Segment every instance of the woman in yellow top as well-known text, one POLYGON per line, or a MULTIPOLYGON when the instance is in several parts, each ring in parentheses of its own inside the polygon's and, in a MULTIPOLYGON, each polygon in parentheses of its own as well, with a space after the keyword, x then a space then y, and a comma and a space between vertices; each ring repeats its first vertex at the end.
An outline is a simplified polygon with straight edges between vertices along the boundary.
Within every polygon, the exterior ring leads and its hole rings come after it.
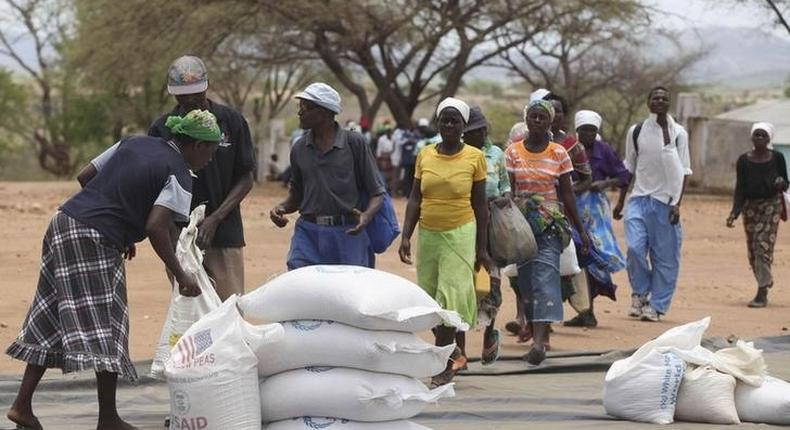
MULTIPOLYGON (((488 208, 485 188, 487 173, 487 166, 483 153, 478 149, 463 143, 461 137, 469 117, 470 108, 465 102, 451 97, 442 101, 437 108, 438 127, 443 141, 420 150, 415 167, 415 183, 409 198, 405 217, 399 254, 404 263, 411 264, 411 237, 418 222, 420 229, 417 244, 417 280, 419 285, 445 309, 457 311, 470 327, 476 326, 477 312, 473 278, 476 265, 490 266, 487 245, 488 208)), ((457 347, 446 370, 432 380, 433 387, 449 383, 457 371, 466 366, 466 359, 457 347)), ((434 329, 437 346, 452 345, 457 334, 454 327, 439 326, 434 329)))

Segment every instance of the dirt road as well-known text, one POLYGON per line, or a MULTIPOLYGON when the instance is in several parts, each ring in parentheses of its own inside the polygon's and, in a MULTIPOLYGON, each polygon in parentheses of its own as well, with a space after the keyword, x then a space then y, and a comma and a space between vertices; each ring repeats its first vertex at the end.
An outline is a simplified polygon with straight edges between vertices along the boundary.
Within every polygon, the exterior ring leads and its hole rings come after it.
MULTIPOLYGON (((555 350, 586 350, 637 346, 672 326, 711 315, 713 320, 709 335, 752 337, 790 334, 790 247, 786 238, 787 223, 780 226, 780 236, 775 258, 776 285, 770 296, 770 306, 765 309, 748 309, 745 305, 754 293, 754 281, 747 263, 743 228, 727 229, 723 225, 730 206, 729 198, 693 196, 685 198, 682 213, 684 233, 683 256, 678 290, 670 313, 661 323, 645 323, 634 321, 625 315, 629 302, 630 291, 625 273, 614 276, 619 287, 617 303, 604 298, 595 301, 600 327, 590 330, 556 327, 551 343, 555 350)), ((36 183, 16 183, 0 182, 0 216, 4 221, 0 229, 0 346, 3 350, 16 337, 35 291, 40 260, 41 240, 50 218, 60 204, 78 189, 76 182, 36 183)), ((169 290, 162 263, 157 259, 148 242, 138 245, 138 257, 127 265, 129 300, 131 315, 131 349, 133 360, 146 359, 152 356, 163 322, 169 297, 169 290)), ((245 251, 247 292, 256 288, 284 268, 293 222, 285 229, 278 229, 270 223, 265 213, 284 196, 285 191, 277 185, 256 186, 242 205, 247 244, 245 251)), ((379 267, 414 280, 415 268, 400 263, 394 247, 379 259, 379 267)), ((21 373, 24 365, 3 355, 0 359, 0 373, 21 373)), ((514 312, 512 292, 505 286, 505 302, 498 325, 502 326, 514 312)), ((479 356, 481 332, 471 332, 468 348, 470 357, 479 356)), ((506 337, 505 354, 525 353, 528 347, 516 344, 513 337, 506 337)), ((618 235, 623 246, 622 224, 617 222, 618 235)), ((405 207, 405 200, 396 202, 401 215, 405 207)), ((566 319, 573 316, 571 308, 566 308, 566 319)))

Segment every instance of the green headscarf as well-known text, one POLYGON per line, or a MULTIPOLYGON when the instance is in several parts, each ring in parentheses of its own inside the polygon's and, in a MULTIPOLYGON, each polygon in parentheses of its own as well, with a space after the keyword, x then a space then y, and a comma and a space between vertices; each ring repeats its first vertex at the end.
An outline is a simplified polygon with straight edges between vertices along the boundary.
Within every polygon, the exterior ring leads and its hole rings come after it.
POLYGON ((193 138, 200 141, 219 142, 222 138, 222 134, 215 117, 212 113, 206 110, 200 110, 196 109, 191 111, 184 116, 169 116, 166 121, 165 125, 170 129, 173 134, 182 134, 193 138))
POLYGON ((553 121, 555 114, 554 104, 549 100, 537 99, 528 103, 524 110, 524 120, 526 123, 527 114, 529 110, 534 107, 538 107, 546 111, 548 114, 551 122, 553 121))

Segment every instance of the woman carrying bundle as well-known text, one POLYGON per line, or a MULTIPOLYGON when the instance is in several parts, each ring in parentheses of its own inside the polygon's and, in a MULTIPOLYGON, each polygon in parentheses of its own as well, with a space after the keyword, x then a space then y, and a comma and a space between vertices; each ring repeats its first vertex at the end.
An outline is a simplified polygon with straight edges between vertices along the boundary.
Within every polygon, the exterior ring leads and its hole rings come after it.
POLYGON ((554 116, 554 108, 551 102, 544 100, 533 100, 525 110, 525 119, 529 132, 523 143, 511 145, 506 151, 506 162, 516 203, 530 222, 538 245, 538 256, 518 268, 518 283, 525 310, 527 322, 534 340, 534 345, 524 358, 531 364, 536 365, 544 361, 549 340, 549 324, 563 320, 562 297, 560 283, 559 260, 560 253, 570 239, 569 228, 565 213, 579 233, 582 244, 582 255, 589 252, 590 241, 577 213, 571 178, 573 167, 567 152, 561 145, 550 140, 548 132, 554 116))

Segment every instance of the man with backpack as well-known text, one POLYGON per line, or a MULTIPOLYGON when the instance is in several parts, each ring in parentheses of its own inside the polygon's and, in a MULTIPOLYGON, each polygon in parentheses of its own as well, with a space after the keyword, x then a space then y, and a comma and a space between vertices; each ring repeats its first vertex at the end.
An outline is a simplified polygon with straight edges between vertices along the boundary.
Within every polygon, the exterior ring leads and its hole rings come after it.
POLYGON ((293 146, 290 156, 292 171, 287 199, 270 211, 270 218, 275 225, 282 228, 288 223, 287 214, 299 211, 300 217, 296 223, 287 262, 288 269, 292 270, 305 266, 321 264, 341 264, 373 267, 375 246, 366 230, 384 203, 385 188, 380 178, 373 155, 361 134, 341 128, 334 117, 342 111, 340 97, 336 90, 324 83, 313 83, 295 97, 299 100, 298 114, 301 129, 307 130, 293 146))
MULTIPOLYGON (((669 115, 670 93, 666 88, 658 86, 649 91, 647 104, 651 113, 646 120, 631 127, 626 137, 626 148, 625 167, 633 174, 632 179, 633 188, 627 206, 625 221, 625 230, 627 246, 627 269, 632 290, 632 303, 628 315, 645 321, 658 321, 668 310, 675 290, 679 270, 682 233, 680 222, 680 206, 685 189, 687 178, 691 173, 687 131, 669 115)), ((613 218, 622 219, 623 199, 622 197, 613 211, 613 218)))

